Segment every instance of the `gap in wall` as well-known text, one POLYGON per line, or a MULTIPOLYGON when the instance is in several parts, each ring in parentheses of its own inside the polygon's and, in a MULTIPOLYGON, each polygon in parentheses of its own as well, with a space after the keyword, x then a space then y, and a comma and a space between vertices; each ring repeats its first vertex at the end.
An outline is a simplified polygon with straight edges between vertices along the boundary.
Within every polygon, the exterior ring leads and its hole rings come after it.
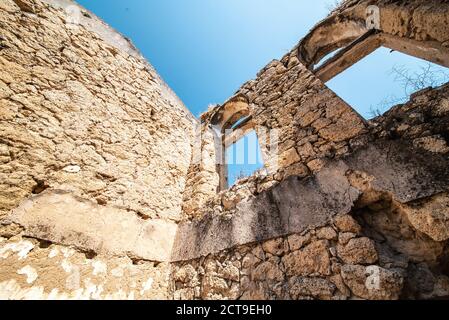
POLYGON ((436 87, 444 84, 449 81, 449 69, 430 62, 382 47, 381 47, 366 57, 326 83, 326 85, 356 110, 362 116, 366 119, 372 119, 384 113, 394 106, 408 101, 411 94, 428 87, 436 87))
POLYGON ((231 187, 240 179, 252 176, 255 172, 264 167, 261 151, 256 132, 252 130, 238 141, 230 146, 226 150, 226 163, 228 171, 228 186, 231 187))

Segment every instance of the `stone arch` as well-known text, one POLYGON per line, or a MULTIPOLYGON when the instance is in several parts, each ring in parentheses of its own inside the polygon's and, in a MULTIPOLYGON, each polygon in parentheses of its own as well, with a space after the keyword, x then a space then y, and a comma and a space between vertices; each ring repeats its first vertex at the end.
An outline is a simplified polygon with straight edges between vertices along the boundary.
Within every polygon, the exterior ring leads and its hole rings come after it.
POLYGON ((242 95, 238 95, 233 97, 220 107, 217 110, 211 119, 210 124, 214 132, 216 162, 217 172, 220 178, 219 190, 225 190, 228 186, 228 170, 226 160, 226 151, 227 147, 235 143, 251 131, 256 129, 249 106, 248 99, 242 95))
POLYGON ((309 33, 298 45, 297 52, 299 60, 309 69, 313 71, 321 81, 326 82, 382 46, 390 49, 444 66, 449 68, 449 40, 447 36, 449 32, 449 3, 441 0, 416 1, 412 4, 383 0, 375 2, 367 0, 348 1, 324 20, 315 26, 309 33), (369 20, 373 5, 378 8, 378 23, 370 25, 369 20), (314 68, 322 59, 337 49, 342 49, 318 68, 314 68))

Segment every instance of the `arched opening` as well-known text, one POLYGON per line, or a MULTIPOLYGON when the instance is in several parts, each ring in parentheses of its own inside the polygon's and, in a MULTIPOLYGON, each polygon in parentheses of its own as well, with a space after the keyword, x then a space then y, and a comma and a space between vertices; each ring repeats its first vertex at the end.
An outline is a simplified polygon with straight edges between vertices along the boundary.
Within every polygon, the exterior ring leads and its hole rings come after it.
POLYGON ((340 21, 337 17, 333 17, 329 20, 325 20, 320 24, 299 43, 299 58, 308 68, 313 70, 316 65, 331 53, 339 49, 346 47, 367 33, 366 23, 348 20, 340 21))
POLYGON ((335 58, 338 54, 340 52, 344 49, 343 47, 334 50, 330 52, 319 61, 315 64, 313 66, 313 70, 317 70, 322 66, 329 60, 335 58))
POLYGON ((216 135, 215 142, 216 146, 217 166, 217 171, 220 178, 219 189, 224 190, 228 188, 241 178, 251 176, 254 172, 263 167, 263 161, 260 152, 260 147, 257 135, 255 131, 255 125, 252 118, 247 101, 244 97, 238 96, 233 98, 223 105, 213 117, 211 123, 216 135))
POLYGON ((434 87, 447 83, 449 79, 449 49, 436 41, 418 41, 385 33, 375 29, 358 29, 356 24, 336 22, 332 25, 328 20, 326 25, 318 26, 303 42, 299 49, 299 55, 314 74, 366 119, 375 118, 395 105, 407 102, 412 94, 428 87, 434 87), (329 35, 323 35, 328 28, 332 30, 329 35), (353 39, 357 32, 362 32, 360 37, 353 39), (343 27, 349 28, 346 32, 343 27))

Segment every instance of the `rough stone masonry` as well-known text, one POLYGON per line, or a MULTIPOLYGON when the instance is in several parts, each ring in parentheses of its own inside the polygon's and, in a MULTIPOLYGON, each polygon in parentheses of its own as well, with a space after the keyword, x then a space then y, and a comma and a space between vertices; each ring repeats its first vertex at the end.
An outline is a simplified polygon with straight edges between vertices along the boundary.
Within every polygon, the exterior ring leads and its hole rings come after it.
POLYGON ((381 46, 449 67, 449 4, 443 0, 346 0, 282 58, 269 63, 254 79, 244 84, 226 103, 212 107, 197 120, 128 40, 71 0, 0 0, 0 299, 430 299, 449 298, 449 84, 416 92, 407 103, 397 105, 383 115, 367 122, 324 84, 381 46), (228 188, 222 149, 251 130, 256 130, 266 168, 228 188), (338 48, 339 52, 319 66, 320 61, 338 48), (231 128, 231 137, 223 134, 231 128), (265 133, 276 131, 276 137, 265 133))

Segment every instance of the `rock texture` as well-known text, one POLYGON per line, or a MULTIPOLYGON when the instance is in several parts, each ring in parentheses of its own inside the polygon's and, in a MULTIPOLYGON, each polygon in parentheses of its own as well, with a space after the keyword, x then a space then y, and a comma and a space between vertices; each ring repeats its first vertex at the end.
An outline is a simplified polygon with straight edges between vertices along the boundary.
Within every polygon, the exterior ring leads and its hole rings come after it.
POLYGON ((449 84, 416 92, 407 102, 368 122, 323 83, 381 45, 448 66, 449 6, 445 0, 380 1, 346 0, 281 59, 272 61, 222 105, 213 106, 197 120, 188 111, 131 43, 93 15, 70 0, 1 0, 0 5, 0 299, 339 299, 437 299, 449 297, 449 84), (252 128, 257 132, 266 167, 227 189, 222 148, 252 128), (366 22, 368 5, 378 5, 380 20, 373 30, 366 22), (320 68, 314 67, 324 56, 339 48, 344 49, 320 68), (223 134, 232 128, 230 137, 223 134))
POLYGON ((167 264, 156 264, 149 262, 133 261, 127 257, 96 256, 88 252, 84 253, 68 247, 23 238, 18 236, 8 240, 0 237, 0 299, 28 299, 32 300, 41 299, 121 299, 166 299, 170 298, 167 279, 169 267, 167 264))

